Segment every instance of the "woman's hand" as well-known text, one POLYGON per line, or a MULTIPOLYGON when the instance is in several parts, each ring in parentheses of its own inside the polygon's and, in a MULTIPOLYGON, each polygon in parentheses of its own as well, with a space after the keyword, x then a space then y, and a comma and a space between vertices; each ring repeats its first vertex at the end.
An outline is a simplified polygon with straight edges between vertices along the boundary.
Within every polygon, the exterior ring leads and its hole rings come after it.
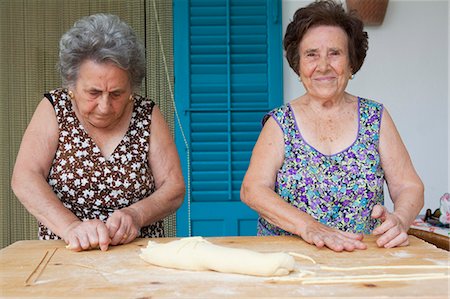
POLYGON ((98 247, 103 251, 107 250, 111 240, 109 236, 109 232, 105 224, 101 220, 95 219, 94 220, 80 221, 76 221, 69 225, 69 226, 65 231, 62 237, 68 245, 67 244, 67 248, 74 251, 79 251, 97 248, 98 247))
POLYGON ((347 251, 353 251, 356 249, 366 249, 367 247, 362 241, 364 235, 341 231, 337 229, 328 227, 320 223, 315 220, 311 220, 307 225, 303 226, 304 228, 300 233, 301 238, 309 243, 321 248, 325 246, 336 252, 347 251))
POLYGON ((136 210, 131 207, 127 207, 113 212, 106 222, 106 226, 109 232, 109 236, 111 239, 111 245, 125 244, 129 243, 135 239, 139 234, 140 229, 142 220, 139 214, 136 210))
POLYGON ((408 229, 399 216, 394 213, 389 213, 387 209, 380 205, 376 205, 373 209, 371 214, 372 218, 381 220, 382 224, 373 230, 373 235, 381 236, 376 240, 376 244, 380 247, 390 248, 400 246, 405 246, 409 245, 409 241, 407 233, 408 229))

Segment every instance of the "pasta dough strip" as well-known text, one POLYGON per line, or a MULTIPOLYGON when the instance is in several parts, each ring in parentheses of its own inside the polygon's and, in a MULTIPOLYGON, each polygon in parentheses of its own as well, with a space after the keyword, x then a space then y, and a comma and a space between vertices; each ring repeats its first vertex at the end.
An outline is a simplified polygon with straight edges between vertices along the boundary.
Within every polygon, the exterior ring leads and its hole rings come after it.
POLYGON ((332 276, 314 276, 318 273, 302 273, 298 276, 277 277, 270 279, 270 281, 279 282, 299 282, 302 284, 327 284, 350 283, 362 283, 396 281, 428 280, 437 279, 448 279, 450 276, 444 273, 425 273, 403 274, 385 274, 363 275, 332 276))
POLYGON ((324 266, 320 266, 320 269, 324 270, 333 271, 345 271, 366 270, 374 270, 379 269, 383 270, 388 269, 450 269, 450 266, 446 265, 391 265, 387 265, 385 266, 370 266, 348 267, 338 267, 324 266))
POLYGON ((289 254, 295 257, 296 257, 308 260, 315 264, 316 264, 316 261, 312 258, 306 255, 301 254, 293 252, 289 252, 289 254))
POLYGON ((371 275, 361 275, 339 276, 311 277, 313 278, 300 278, 299 280, 304 284, 327 284, 346 283, 371 282, 394 281, 403 281, 420 280, 443 279, 449 278, 450 276, 444 273, 417 273, 413 274, 393 274, 371 275))

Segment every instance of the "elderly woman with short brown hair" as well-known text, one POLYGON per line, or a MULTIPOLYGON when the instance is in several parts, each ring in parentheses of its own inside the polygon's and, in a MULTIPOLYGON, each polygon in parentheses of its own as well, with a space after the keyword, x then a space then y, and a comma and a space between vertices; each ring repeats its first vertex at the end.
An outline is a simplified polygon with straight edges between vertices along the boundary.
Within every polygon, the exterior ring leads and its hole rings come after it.
POLYGON ((360 20, 352 13, 347 13, 339 3, 329 0, 315 2, 296 11, 292 22, 288 25, 284 40, 284 47, 289 64, 307 92, 282 107, 273 110, 264 117, 262 130, 253 151, 249 167, 242 184, 240 199, 260 214, 258 221, 258 235, 298 235, 307 242, 318 247, 325 246, 335 251, 350 251, 367 248, 362 239, 364 234, 378 235, 377 244, 382 248, 408 245, 407 230, 423 206, 423 185, 413 166, 410 158, 391 117, 384 106, 376 101, 356 96, 346 92, 347 83, 360 69, 364 61, 368 47, 368 37, 360 20), (384 206, 383 186, 386 181, 394 206, 394 212, 389 212, 384 206))

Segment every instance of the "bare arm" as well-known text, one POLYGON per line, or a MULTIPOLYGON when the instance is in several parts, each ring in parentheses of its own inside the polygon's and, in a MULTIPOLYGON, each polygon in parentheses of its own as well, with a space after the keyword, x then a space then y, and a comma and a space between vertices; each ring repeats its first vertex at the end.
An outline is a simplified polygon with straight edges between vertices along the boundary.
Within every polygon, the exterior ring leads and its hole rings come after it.
POLYGON ((415 170, 407 150, 403 143, 392 119, 385 108, 382 118, 380 136, 380 147, 381 164, 384 170, 386 180, 391 198, 394 204, 394 210, 392 214, 387 212, 386 208, 378 207, 374 208, 372 215, 375 218, 380 218, 383 222, 373 233, 380 236, 377 242, 378 246, 387 247, 394 247, 408 244, 407 232, 413 221, 420 211, 423 206, 424 194, 424 187, 422 182, 415 170))
POLYGON ((171 134, 167 125, 159 109, 155 106, 153 110, 152 117, 150 140, 149 161, 155 181, 156 191, 148 197, 126 208, 117 211, 106 221, 110 231, 110 235, 113 239, 112 244, 119 243, 127 243, 132 241, 138 234, 140 228, 160 220, 176 211, 182 203, 185 192, 185 187, 178 153, 171 134), (124 234, 126 238, 122 239, 124 234))
POLYGON ((252 156, 248 170, 244 178, 241 189, 241 199, 245 203, 260 214, 260 215, 273 224, 287 231, 300 236, 306 241, 319 247, 326 246, 333 250, 338 251, 346 250, 351 251, 355 249, 364 249, 367 247, 360 241, 363 236, 344 232, 322 225, 309 215, 299 210, 283 200, 274 190, 274 186, 277 173, 281 166, 284 160, 284 146, 283 135, 278 125, 273 118, 270 118, 263 128, 253 151, 252 156))
POLYGON ((48 99, 44 98, 39 104, 24 134, 18 154, 13 172, 11 185, 16 196, 30 213, 57 235, 62 237, 68 242, 66 234, 69 227, 73 227, 81 222, 71 211, 64 207, 51 188, 47 181, 48 174, 57 149, 59 133, 58 126, 54 110, 48 99))

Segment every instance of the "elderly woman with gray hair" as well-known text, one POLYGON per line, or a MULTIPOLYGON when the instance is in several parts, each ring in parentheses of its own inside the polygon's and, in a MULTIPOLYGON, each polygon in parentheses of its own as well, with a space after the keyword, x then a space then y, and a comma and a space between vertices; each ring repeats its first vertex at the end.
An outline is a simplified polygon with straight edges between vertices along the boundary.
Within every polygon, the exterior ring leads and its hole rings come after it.
POLYGON ((24 134, 12 177, 12 188, 18 198, 27 209, 39 222, 39 239, 64 239, 70 249, 77 251, 98 247, 102 250, 107 250, 108 246, 129 243, 137 237, 164 237, 163 218, 177 210, 182 202, 185 190, 178 154, 167 124, 154 102, 136 93, 145 75, 145 54, 144 47, 130 27, 115 15, 97 14, 80 19, 60 39, 59 68, 63 84, 61 88, 48 92, 38 106, 24 134))

